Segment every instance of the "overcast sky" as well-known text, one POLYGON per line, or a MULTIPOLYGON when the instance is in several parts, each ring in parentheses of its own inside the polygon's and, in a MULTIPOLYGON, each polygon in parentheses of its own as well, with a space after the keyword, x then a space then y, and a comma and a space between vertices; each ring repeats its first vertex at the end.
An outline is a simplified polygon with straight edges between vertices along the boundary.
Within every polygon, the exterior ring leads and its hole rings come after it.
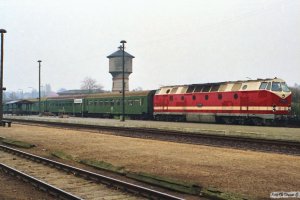
POLYGON ((121 40, 127 40, 126 51, 135 56, 133 63, 133 72, 130 76, 130 89, 141 87, 145 89, 156 89, 163 85, 198 83, 248 79, 280 77, 290 85, 300 82, 300 0, 141 0, 86 0, 82 1, 66 0, 0 0, 0 28, 6 29, 5 40, 4 73, 4 85, 9 90, 18 90, 31 91, 30 87, 38 88, 38 65, 37 60, 42 59, 42 84, 49 83, 55 91, 61 88, 74 89, 79 88, 84 77, 90 76, 98 81, 106 90, 111 90, 112 77, 108 72, 108 61, 107 56, 117 50, 121 40))

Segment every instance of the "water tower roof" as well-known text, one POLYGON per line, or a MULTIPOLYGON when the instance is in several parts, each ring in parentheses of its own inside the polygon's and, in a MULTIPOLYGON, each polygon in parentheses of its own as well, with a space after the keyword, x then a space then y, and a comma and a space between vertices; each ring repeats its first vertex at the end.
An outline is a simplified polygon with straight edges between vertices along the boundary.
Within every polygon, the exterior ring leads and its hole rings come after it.
MULTIPOLYGON (((123 51, 121 50, 119 50, 115 52, 108 56, 107 57, 107 58, 122 57, 123 53, 123 51)), ((125 51, 124 53, 124 57, 128 57, 133 58, 135 57, 125 51)))

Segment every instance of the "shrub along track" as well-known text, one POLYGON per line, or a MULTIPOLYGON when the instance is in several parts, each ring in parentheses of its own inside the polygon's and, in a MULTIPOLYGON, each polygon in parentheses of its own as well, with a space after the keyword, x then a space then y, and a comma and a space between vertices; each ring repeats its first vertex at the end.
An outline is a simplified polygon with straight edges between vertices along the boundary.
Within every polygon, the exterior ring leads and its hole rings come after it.
POLYGON ((300 155, 300 142, 296 141, 276 140, 269 139, 253 138, 238 136, 221 135, 202 133, 191 133, 178 131, 157 129, 151 128, 140 128, 109 126, 96 125, 80 124, 57 122, 40 121, 30 120, 12 119, 12 121, 25 125, 33 125, 51 127, 62 128, 66 128, 76 130, 81 130, 95 132, 99 132, 107 134, 130 137, 139 138, 168 141, 191 144, 197 144, 204 145, 221 147, 256 151, 269 152, 285 154, 296 155, 300 155))
POLYGON ((105 176, 77 168, 28 153, 8 147, 0 145, 0 170, 16 176, 25 181, 30 183, 39 188, 46 191, 60 199, 144 199, 143 197, 150 199, 181 199, 181 198, 157 191, 129 183, 105 176))

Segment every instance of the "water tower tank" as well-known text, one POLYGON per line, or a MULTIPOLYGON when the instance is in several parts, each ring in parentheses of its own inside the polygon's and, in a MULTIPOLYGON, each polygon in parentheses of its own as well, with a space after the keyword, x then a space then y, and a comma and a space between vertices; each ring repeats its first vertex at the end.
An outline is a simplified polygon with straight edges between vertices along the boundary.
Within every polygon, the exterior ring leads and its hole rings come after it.
MULTIPOLYGON (((112 91, 115 92, 121 92, 122 90, 122 75, 123 57, 123 52, 121 49, 117 51, 106 57, 109 58, 109 73, 111 73, 113 77, 112 80, 113 80, 112 91)), ((132 59, 135 57, 126 52, 124 52, 124 77, 125 87, 125 91, 129 91, 129 76, 132 72, 132 59)))

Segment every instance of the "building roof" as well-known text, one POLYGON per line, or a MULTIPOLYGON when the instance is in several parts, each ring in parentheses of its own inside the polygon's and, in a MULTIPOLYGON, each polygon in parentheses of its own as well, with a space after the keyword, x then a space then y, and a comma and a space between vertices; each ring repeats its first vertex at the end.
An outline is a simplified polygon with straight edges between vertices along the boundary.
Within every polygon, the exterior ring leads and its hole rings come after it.
MULTIPOLYGON (((119 50, 115 52, 108 56, 107 57, 107 58, 122 57, 123 55, 123 51, 121 50, 119 50)), ((135 57, 125 51, 124 52, 124 57, 128 57, 133 58, 135 57)))

